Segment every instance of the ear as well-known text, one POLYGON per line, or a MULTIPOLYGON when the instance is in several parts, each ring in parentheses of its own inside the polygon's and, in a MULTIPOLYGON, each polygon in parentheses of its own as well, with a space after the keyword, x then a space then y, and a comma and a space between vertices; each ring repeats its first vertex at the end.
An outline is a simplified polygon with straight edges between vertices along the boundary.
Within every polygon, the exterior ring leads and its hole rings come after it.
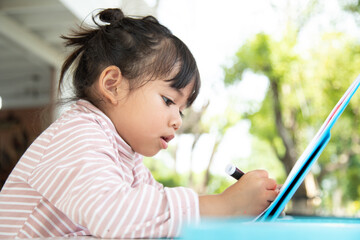
POLYGON ((98 82, 98 88, 100 93, 105 99, 105 101, 115 105, 118 103, 118 93, 119 87, 123 80, 123 77, 120 70, 117 66, 111 65, 104 69, 101 73, 98 82))

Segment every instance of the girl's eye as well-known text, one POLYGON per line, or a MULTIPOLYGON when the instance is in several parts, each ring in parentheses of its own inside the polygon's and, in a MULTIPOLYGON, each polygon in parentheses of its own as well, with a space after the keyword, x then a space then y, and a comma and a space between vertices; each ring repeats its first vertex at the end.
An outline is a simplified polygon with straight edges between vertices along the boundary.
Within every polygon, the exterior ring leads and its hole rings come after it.
POLYGON ((173 104, 174 104, 174 102, 168 98, 164 96, 162 96, 163 99, 166 105, 169 106, 173 104))
MULTIPOLYGON (((173 102, 173 101, 168 98, 164 96, 162 96, 163 99, 166 105, 169 106, 176 103, 173 102)), ((184 113, 183 115, 182 111, 179 111, 179 115, 180 115, 182 119, 184 117, 184 113)))

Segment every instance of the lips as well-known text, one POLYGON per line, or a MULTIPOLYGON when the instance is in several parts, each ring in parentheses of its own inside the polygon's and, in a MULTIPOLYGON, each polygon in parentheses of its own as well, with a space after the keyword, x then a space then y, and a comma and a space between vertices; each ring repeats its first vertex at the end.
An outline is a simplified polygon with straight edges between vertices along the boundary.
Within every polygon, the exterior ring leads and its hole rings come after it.
POLYGON ((163 149, 167 149, 168 145, 168 141, 169 143, 174 137, 174 135, 170 135, 168 136, 162 136, 161 139, 161 146, 163 149))
POLYGON ((163 136, 160 138, 164 139, 167 143, 173 139, 174 137, 174 135, 169 135, 171 136, 163 136))

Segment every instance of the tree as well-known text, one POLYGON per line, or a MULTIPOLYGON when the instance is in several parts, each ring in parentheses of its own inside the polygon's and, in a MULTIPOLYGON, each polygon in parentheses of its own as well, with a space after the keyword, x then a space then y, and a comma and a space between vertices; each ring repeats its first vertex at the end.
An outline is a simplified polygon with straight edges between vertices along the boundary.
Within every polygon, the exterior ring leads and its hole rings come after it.
MULTIPOLYGON (((322 157, 319 160, 321 171, 318 176, 318 180, 324 187, 325 180, 330 180, 334 181, 333 187, 326 189, 330 192, 340 191, 342 194, 343 208, 349 202, 359 200, 360 194, 359 188, 360 182, 360 178, 357 173, 360 169, 359 141, 360 131, 359 123, 360 113, 360 108, 359 104, 360 94, 357 92, 336 124, 332 132, 332 138, 322 157)), ((353 80, 359 73, 358 67, 360 63, 360 43, 356 40, 352 39, 345 35, 340 33, 330 33, 324 35, 321 42, 321 47, 319 46, 313 50, 313 61, 308 62, 318 70, 313 76, 323 80, 321 88, 324 92, 323 97, 318 100, 316 107, 327 105, 334 106, 338 100, 346 90, 353 80)), ((332 206, 338 209, 340 206, 332 206)), ((325 115, 324 111, 319 114, 325 115)))
MULTIPOLYGON (((299 54, 296 50, 297 31, 290 31, 281 40, 276 41, 266 34, 260 33, 245 43, 238 51, 233 65, 225 70, 225 84, 232 84, 242 79, 243 73, 247 70, 266 76, 269 81, 269 87, 259 112, 247 112, 245 117, 251 121, 251 133, 261 139, 265 140, 272 148, 274 152, 284 165, 287 173, 289 173, 296 160, 332 108, 358 73, 356 68, 359 64, 360 57, 359 44, 338 33, 324 35, 319 45, 314 44, 314 48, 307 52, 309 57, 299 54)), ((337 124, 341 128, 335 128, 332 134, 332 140, 319 161, 321 172, 317 177, 317 182, 321 184, 325 178, 334 177, 336 169, 336 179, 340 183, 336 187, 341 185, 344 192, 348 191, 344 181, 350 182, 350 177, 353 184, 359 184, 360 180, 355 174, 347 172, 347 176, 343 173, 349 165, 359 166, 357 147, 359 143, 359 107, 353 103, 357 101, 355 97, 337 124)), ((293 212, 309 213, 308 198, 314 196, 302 185, 293 197, 293 212)), ((307 177, 308 180, 314 180, 311 172, 307 177)), ((352 193, 352 200, 360 193, 352 193)))
POLYGON ((239 122, 240 118, 240 114, 236 112, 232 109, 229 104, 225 109, 224 113, 221 116, 219 115, 212 117, 209 122, 203 124, 204 127, 208 129, 209 133, 212 128, 212 132, 215 136, 215 141, 208 164, 206 169, 202 188, 202 192, 206 192, 206 188, 207 188, 211 180, 211 174, 210 170, 215 156, 218 151, 218 149, 226 134, 228 130, 232 128, 235 124, 239 122))
MULTIPOLYGON (((233 66, 225 70, 225 83, 230 84, 242 79, 243 72, 249 69, 255 73, 265 75, 269 81, 269 88, 261 108, 259 112, 254 114, 248 113, 248 119, 252 122, 251 133, 268 142, 276 155, 283 163, 288 174, 298 157, 295 146, 297 145, 297 140, 294 135, 298 127, 295 119, 299 110, 292 106, 285 107, 283 103, 285 99, 281 89, 289 84, 290 78, 288 70, 292 68, 296 68, 296 64, 298 64, 298 58, 293 50, 296 42, 294 38, 290 35, 279 42, 273 41, 268 35, 260 33, 254 38, 243 45, 236 54, 236 60, 233 66), (267 118, 272 121, 263 121, 267 118)), ((299 204, 303 205, 304 198, 306 200, 307 196, 305 188, 303 184, 296 193, 293 199, 296 209, 300 209, 299 204)))
POLYGON ((343 0, 339 2, 343 5, 343 8, 344 10, 349 12, 353 14, 354 14, 357 19, 358 20, 360 12, 360 0, 348 1, 343 1, 343 0))

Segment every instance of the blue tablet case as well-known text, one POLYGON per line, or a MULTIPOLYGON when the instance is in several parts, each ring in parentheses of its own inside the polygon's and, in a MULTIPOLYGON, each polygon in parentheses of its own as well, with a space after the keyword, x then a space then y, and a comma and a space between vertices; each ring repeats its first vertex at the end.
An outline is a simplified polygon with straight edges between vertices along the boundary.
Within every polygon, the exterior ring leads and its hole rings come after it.
POLYGON ((256 217, 255 221, 271 221, 277 218, 281 213, 298 188, 313 165, 319 157, 329 141, 331 136, 330 131, 334 124, 347 106, 350 100, 360 85, 360 74, 354 81, 333 109, 315 136, 297 161, 282 187, 277 197, 267 209, 263 213, 256 217))

